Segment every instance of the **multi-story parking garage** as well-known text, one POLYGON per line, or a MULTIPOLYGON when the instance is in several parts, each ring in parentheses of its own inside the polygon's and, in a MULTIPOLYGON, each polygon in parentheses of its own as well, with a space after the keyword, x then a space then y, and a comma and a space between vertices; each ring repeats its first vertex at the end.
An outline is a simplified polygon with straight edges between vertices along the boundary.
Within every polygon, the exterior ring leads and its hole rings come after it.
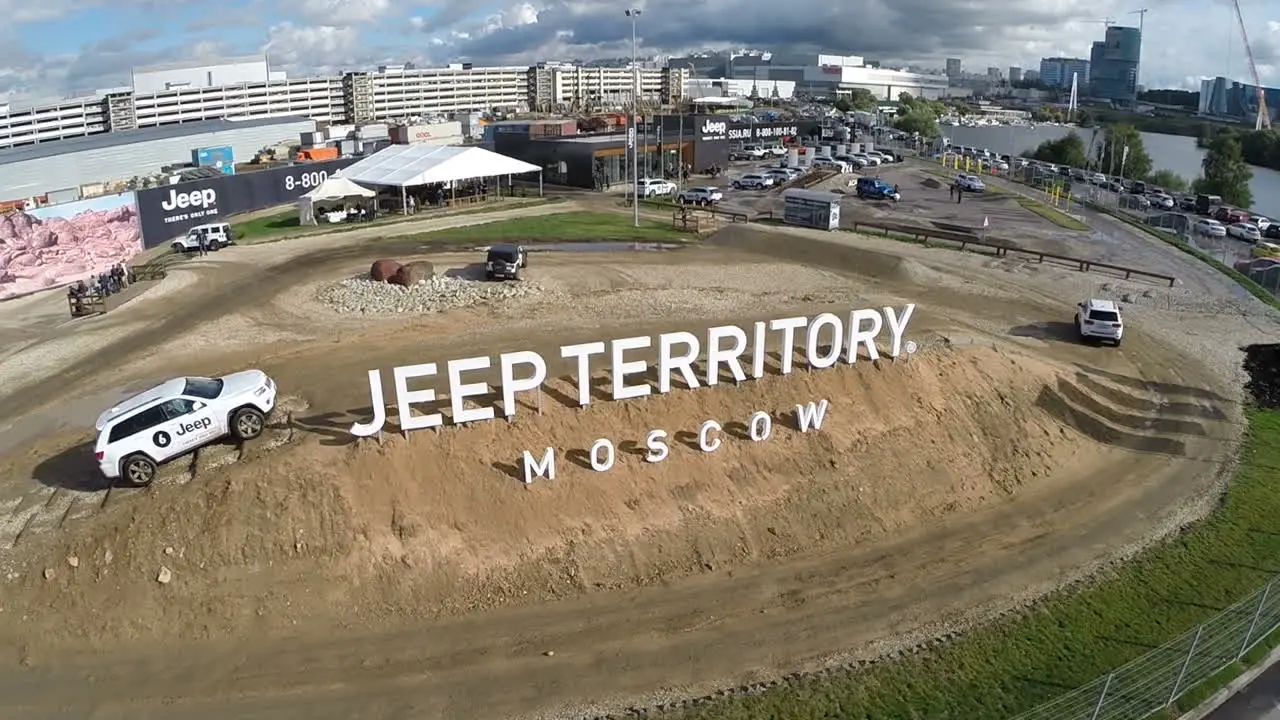
MULTIPOLYGON (((140 129, 220 119, 258 119, 283 116, 306 117, 314 120, 350 123, 402 120, 413 116, 510 110, 561 104, 609 103, 625 96, 634 80, 629 68, 587 68, 536 66, 478 67, 460 63, 443 68, 381 67, 375 71, 346 73, 342 76, 290 79, 271 69, 265 58, 247 58, 206 66, 162 66, 134 70, 132 87, 33 107, 0 107, 0 148, 33 144, 116 131, 140 129)), ((687 71, 647 68, 639 71, 642 99, 667 103, 680 97, 687 71)))

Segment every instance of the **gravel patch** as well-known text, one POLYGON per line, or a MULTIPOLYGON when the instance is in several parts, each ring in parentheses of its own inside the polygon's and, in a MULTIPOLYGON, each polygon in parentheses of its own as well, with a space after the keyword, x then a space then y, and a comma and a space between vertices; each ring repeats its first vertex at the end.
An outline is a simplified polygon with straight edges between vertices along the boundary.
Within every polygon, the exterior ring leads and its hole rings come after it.
POLYGON ((448 276, 435 276, 409 288, 384 282, 377 282, 364 277, 353 277, 321 288, 316 295, 319 300, 338 313, 361 315, 387 315, 409 313, 432 313, 524 298, 539 294, 544 290, 540 284, 528 281, 506 282, 483 282, 448 276))

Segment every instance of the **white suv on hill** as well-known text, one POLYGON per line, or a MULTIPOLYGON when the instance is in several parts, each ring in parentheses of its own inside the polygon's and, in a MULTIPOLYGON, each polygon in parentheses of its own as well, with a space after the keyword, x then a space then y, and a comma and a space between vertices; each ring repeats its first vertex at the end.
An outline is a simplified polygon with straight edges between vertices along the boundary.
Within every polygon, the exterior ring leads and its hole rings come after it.
POLYGON ((135 485, 147 485, 154 479, 159 465, 229 435, 239 441, 253 440, 261 435, 276 399, 276 384, 260 370, 248 370, 217 378, 189 377, 172 379, 132 397, 102 413, 95 424, 99 434, 95 448, 96 458, 105 477, 112 481, 124 477, 135 485))
POLYGON ((1079 303, 1075 320, 1079 337, 1083 340, 1093 339, 1108 340, 1118 347, 1121 343, 1123 332, 1123 322, 1118 304, 1109 300, 1092 299, 1079 303))

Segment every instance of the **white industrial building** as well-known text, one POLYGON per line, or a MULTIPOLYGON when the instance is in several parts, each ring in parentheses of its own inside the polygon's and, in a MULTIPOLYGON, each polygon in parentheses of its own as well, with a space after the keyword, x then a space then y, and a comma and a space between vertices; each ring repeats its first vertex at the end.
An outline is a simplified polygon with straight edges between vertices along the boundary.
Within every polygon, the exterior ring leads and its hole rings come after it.
POLYGON ((135 93, 144 94, 198 88, 213 88, 232 85, 263 83, 286 80, 286 74, 282 71, 271 72, 267 56, 252 56, 248 57, 224 59, 213 64, 197 62, 174 63, 136 68, 132 72, 132 88, 135 93))
POLYGON ((220 120, 101 134, 67 139, 59 142, 0 149, 0 198, 13 200, 53 193, 78 197, 82 185, 127 181, 135 177, 155 176, 162 166, 191 163, 193 149, 230 146, 237 162, 249 161, 259 150, 286 142, 296 144, 301 134, 316 130, 315 120, 295 117, 258 119, 242 121, 220 120))
POLYGON ((929 99, 936 99, 946 96, 949 81, 945 75, 934 75, 868 66, 863 57, 819 54, 816 58, 790 61, 774 57, 767 62, 744 65, 735 64, 733 68, 734 79, 762 81, 766 80, 789 81, 794 83, 796 92, 835 98, 850 95, 855 88, 870 91, 877 99, 894 100, 903 92, 929 99))
POLYGON ((527 95, 533 107, 544 108, 563 106, 582 108, 621 108, 631 103, 638 74, 640 102, 656 105, 678 101, 690 76, 689 68, 613 67, 581 67, 564 63, 542 63, 527 69, 528 85, 527 95))
POLYGON ((789 99, 794 96, 796 85, 795 81, 761 79, 716 79, 695 78, 684 81, 684 95, 691 100, 719 97, 748 98, 753 96, 764 99, 774 98, 789 99))

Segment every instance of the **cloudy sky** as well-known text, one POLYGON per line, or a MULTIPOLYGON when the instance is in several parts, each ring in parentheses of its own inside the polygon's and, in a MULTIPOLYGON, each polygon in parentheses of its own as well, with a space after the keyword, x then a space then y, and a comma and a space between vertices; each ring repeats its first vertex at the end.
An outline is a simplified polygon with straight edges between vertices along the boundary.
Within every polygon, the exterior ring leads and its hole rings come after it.
MULTIPOLYGON (((538 60, 624 56, 630 53, 630 27, 622 3, 576 0, 479 1, 439 0, 0 0, 0 96, 46 98, 127 85, 129 68, 169 61, 269 52, 273 63, 296 77, 412 60, 422 65, 465 60, 481 64, 524 64, 538 60)), ((1248 77, 1248 67, 1230 4, 1219 0, 793 0, 784 7, 764 0, 633 0, 642 10, 639 31, 642 54, 672 54, 700 48, 750 48, 856 54, 891 62, 940 65, 945 56, 962 57, 967 68, 980 70, 990 65, 1036 67, 1041 56, 1087 56, 1089 43, 1103 32, 1103 17, 1137 25, 1136 8, 1147 6, 1142 82, 1149 87, 1197 87, 1200 76, 1248 77)), ((1263 82, 1280 86, 1280 1, 1241 0, 1263 82)))

